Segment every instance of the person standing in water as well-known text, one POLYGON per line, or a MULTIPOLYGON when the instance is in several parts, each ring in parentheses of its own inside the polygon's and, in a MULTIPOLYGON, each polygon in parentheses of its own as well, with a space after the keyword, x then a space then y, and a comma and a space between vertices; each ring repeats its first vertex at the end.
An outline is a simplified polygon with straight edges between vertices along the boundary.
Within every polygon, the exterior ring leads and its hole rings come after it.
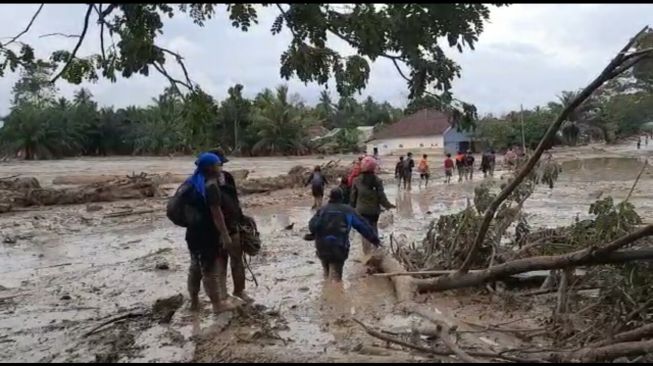
POLYGON ((319 209, 309 222, 310 235, 304 238, 315 238, 316 255, 321 261, 325 280, 331 280, 337 282, 342 282, 344 264, 349 255, 350 245, 349 234, 353 226, 366 240, 376 247, 380 247, 380 241, 374 228, 350 206, 343 203, 342 189, 336 188, 330 192, 328 204, 319 209))
POLYGON ((474 164, 475 160, 471 150, 468 150, 466 155, 464 159, 466 174, 468 180, 473 180, 474 164))
POLYGON ((395 178, 397 181, 398 189, 402 188, 401 187, 401 184, 403 180, 403 165, 404 157, 400 156, 395 168, 395 178))
POLYGON ((451 159, 451 155, 452 154, 448 153, 446 154, 446 158, 444 161, 445 179, 445 183, 449 184, 451 183, 451 179, 453 174, 454 164, 453 160, 451 159))
POLYGON ((455 163, 459 178, 458 182, 462 182, 465 175, 465 155, 461 152, 463 151, 458 151, 458 152, 455 158, 455 163))
POLYGON ((221 161, 217 155, 210 153, 202 153, 196 161, 196 169, 192 176, 187 179, 185 183, 191 186, 189 198, 189 204, 195 207, 200 216, 198 223, 187 227, 185 236, 191 259, 187 283, 192 310, 196 311, 200 308, 199 296, 200 284, 203 283, 205 292, 211 300, 214 313, 235 309, 238 305, 232 302, 227 292, 226 279, 226 270, 228 258, 225 248, 232 244, 221 207, 221 194, 217 180, 218 175, 221 168, 221 161))
POLYGON ((417 169, 420 175, 419 189, 421 187, 423 180, 425 189, 427 187, 430 176, 429 167, 426 154, 423 154, 422 159, 419 161, 417 169))
MULTIPOLYGON (((384 192, 383 184, 380 178, 375 174, 376 164, 374 158, 368 157, 363 160, 361 175, 354 180, 351 192, 350 204, 374 229, 376 234, 378 220, 381 212, 381 207, 388 209, 395 208, 395 206, 389 202, 384 192)), ((363 240, 363 252, 366 256, 371 251, 370 244, 367 240, 363 240)))
MULTIPOLYGON (((235 180, 232 174, 226 171, 223 168, 219 171, 217 179, 221 193, 221 208, 223 212, 226 224, 231 240, 231 245, 226 247, 229 256, 233 285, 233 295, 250 304, 254 300, 245 293, 246 282, 243 245, 240 234, 240 225, 243 220, 243 215, 238 196, 235 180)), ((218 148, 210 151, 220 158, 222 166, 229 161, 222 149, 218 148)))
POLYGON ((315 166, 314 170, 308 178, 305 184, 305 186, 311 185, 312 190, 312 194, 314 198, 314 203, 312 207, 314 209, 319 209, 322 205, 324 193, 324 189, 328 183, 326 179, 321 172, 321 167, 319 166, 315 166))
POLYGON ((404 189, 410 191, 412 187, 412 169, 413 169, 415 165, 414 161, 412 157, 412 153, 408 151, 406 158, 403 162, 403 177, 404 189))

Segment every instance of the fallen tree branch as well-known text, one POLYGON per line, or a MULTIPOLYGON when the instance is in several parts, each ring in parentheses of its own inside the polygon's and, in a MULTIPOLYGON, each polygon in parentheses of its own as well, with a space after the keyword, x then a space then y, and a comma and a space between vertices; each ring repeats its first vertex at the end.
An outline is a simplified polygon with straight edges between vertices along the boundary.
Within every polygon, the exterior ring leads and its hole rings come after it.
POLYGON ((643 304, 634 310, 629 313, 625 318, 622 324, 621 324, 615 329, 615 333, 621 331, 626 324, 631 320, 639 313, 644 310, 650 305, 653 303, 653 298, 651 298, 643 304))
POLYGON ((653 340, 647 340, 645 341, 629 342, 617 343, 601 347, 587 347, 563 357, 563 360, 567 362, 578 360, 582 362, 595 362, 613 360, 620 357, 636 356, 649 354, 653 353, 653 340))
POLYGON ((648 162, 649 161, 645 160, 640 171, 636 177, 636 178, 627 196, 624 200, 623 203, 628 202, 633 192, 639 181, 641 176, 646 169, 648 162))
POLYGON ((103 218, 112 218, 128 216, 133 215, 137 215, 151 213, 155 212, 157 210, 151 209, 147 209, 149 210, 132 211, 134 210, 122 211, 116 212, 105 215, 103 218))
POLYGON ((465 287, 471 287, 512 275, 529 271, 559 269, 566 267, 593 264, 620 263, 637 260, 644 260, 653 258, 653 248, 626 250, 619 252, 614 251, 643 237, 653 235, 653 225, 648 225, 641 229, 618 239, 596 250, 589 248, 557 256, 542 256, 520 259, 500 264, 479 272, 471 273, 457 274, 430 279, 413 279, 419 292, 434 291, 440 291, 465 287))
POLYGON ((108 320, 102 323, 95 327, 91 330, 84 334, 83 336, 86 337, 95 333, 100 329, 107 325, 125 320, 145 316, 146 313, 142 312, 131 312, 133 313, 128 313, 108 320))
MULTIPOLYGON (((450 356, 454 354, 451 350, 441 350, 434 348, 425 347, 413 344, 391 336, 382 333, 368 326, 356 319, 351 319, 361 326, 365 331, 369 335, 387 342, 392 343, 426 353, 438 356, 450 356)), ((514 362, 531 363, 538 363, 542 361, 534 359, 526 359, 518 357, 508 356, 498 354, 489 352, 482 352, 470 351, 466 353, 471 356, 510 361, 514 362)))
POLYGON ((617 334, 612 337, 608 339, 596 342, 589 345, 588 347, 601 347, 606 346, 613 343, 628 342, 633 341, 639 341, 645 337, 649 337, 653 335, 653 324, 648 324, 632 330, 617 334))
MULTIPOLYGON (((456 270, 435 270, 431 271, 425 271, 403 272, 379 273, 372 274, 376 277, 389 277, 402 276, 425 275, 432 275, 434 276, 451 274, 457 272, 456 270)), ((469 272, 472 273, 479 272, 483 270, 473 270, 469 272)))
MULTIPOLYGON (((533 154, 517 175, 510 182, 497 196, 492 202, 486 210, 484 217, 473 244, 469 249, 459 272, 463 275, 469 270, 476 251, 484 241, 485 237, 496 212, 500 206, 524 180, 533 170, 545 150, 553 139, 562 124, 574 110, 584 102, 590 95, 607 81, 614 77, 614 70, 623 64, 627 57, 626 53, 638 39, 640 35, 649 30, 647 25, 631 39, 611 61, 602 72, 571 101, 551 124, 542 138, 539 143, 533 154)), ((646 56, 642 55, 627 61, 629 67, 634 65, 637 61, 646 56)))
POLYGON ((435 327, 423 328, 416 328, 415 331, 421 334, 427 335, 434 336, 441 340, 460 360, 469 363, 480 363, 483 362, 473 357, 466 352, 462 349, 451 339, 450 334, 451 328, 446 328, 437 324, 435 327))

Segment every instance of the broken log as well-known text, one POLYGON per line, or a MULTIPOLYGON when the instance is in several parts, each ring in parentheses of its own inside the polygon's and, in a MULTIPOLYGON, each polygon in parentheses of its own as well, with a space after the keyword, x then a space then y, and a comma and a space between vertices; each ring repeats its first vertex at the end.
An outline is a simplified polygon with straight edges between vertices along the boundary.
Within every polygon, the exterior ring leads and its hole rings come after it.
POLYGON ((620 357, 624 357, 645 355, 653 353, 653 340, 647 340, 643 341, 616 343, 601 347, 588 347, 564 356, 562 359, 567 362, 577 361, 588 363, 613 360, 620 357))
MULTIPOLYGON (((388 273, 404 272, 403 266, 388 252, 384 250, 380 250, 373 253, 365 263, 374 267, 383 272, 388 273)), ((412 278, 396 276, 390 278, 394 286, 397 298, 400 302, 409 301, 414 297, 416 288, 412 278)))
POLYGON ((601 347, 606 346, 612 343, 619 343, 624 342, 637 341, 642 339, 653 335, 653 324, 648 324, 632 330, 617 334, 612 337, 608 339, 593 343, 588 347, 601 347))
MULTIPOLYGON (((381 277, 388 277, 403 276, 424 275, 428 275, 435 276, 451 274, 457 272, 457 270, 436 270, 432 271, 426 271, 402 272, 376 273, 372 276, 381 277)), ((469 272, 478 272, 483 270, 473 270, 469 272)))
POLYGON ((627 250, 614 252, 618 249, 637 240, 647 236, 653 235, 653 225, 648 225, 643 228, 616 240, 598 249, 588 248, 562 255, 552 256, 541 256, 515 260, 498 265, 479 272, 462 274, 458 273, 433 279, 413 279, 419 292, 438 291, 474 286, 497 280, 501 278, 520 273, 536 270, 547 270, 584 265, 597 264, 620 263, 637 260, 653 259, 653 248, 627 250))

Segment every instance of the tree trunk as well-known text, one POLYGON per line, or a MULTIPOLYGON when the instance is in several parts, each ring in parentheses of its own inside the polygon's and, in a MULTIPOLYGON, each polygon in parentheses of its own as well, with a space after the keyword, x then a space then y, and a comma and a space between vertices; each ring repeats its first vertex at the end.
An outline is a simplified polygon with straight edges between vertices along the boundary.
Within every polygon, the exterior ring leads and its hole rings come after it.
MULTIPOLYGON (((366 264, 374 266, 379 270, 385 273, 401 272, 405 271, 404 267, 389 253, 382 251, 376 251, 368 260, 366 264)), ((415 293, 416 287, 413 278, 396 276, 391 278, 391 280, 394 286, 397 298, 400 302, 413 300, 412 299, 415 293)))
POLYGON ((591 264, 621 263, 636 260, 653 259, 653 248, 650 248, 612 252, 636 240, 653 234, 653 225, 648 225, 641 229, 624 237, 618 239, 607 245, 596 250, 586 249, 558 256, 541 256, 515 260, 492 267, 480 272, 458 274, 431 279, 415 279, 417 287, 420 292, 431 291, 441 291, 451 289, 474 286, 499 279, 508 276, 520 273, 537 270, 549 270, 591 264))

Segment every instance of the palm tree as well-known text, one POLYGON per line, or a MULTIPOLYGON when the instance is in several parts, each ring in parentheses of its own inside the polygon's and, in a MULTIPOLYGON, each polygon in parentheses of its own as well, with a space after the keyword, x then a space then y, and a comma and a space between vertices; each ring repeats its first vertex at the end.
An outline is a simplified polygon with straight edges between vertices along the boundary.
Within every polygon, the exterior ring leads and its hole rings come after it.
POLYGON ((276 88, 276 94, 268 89, 258 95, 255 101, 253 120, 250 131, 256 136, 257 141, 252 148, 252 154, 266 153, 271 154, 301 154, 307 150, 303 142, 305 134, 304 128, 309 122, 308 112, 289 102, 287 86, 283 85, 276 88))
POLYGON ((79 131, 71 127, 66 112, 52 106, 45 106, 33 104, 24 104, 19 107, 14 108, 6 119, 2 132, 3 147, 7 151, 12 153, 23 152, 25 160, 32 160, 37 157, 41 158, 60 157, 71 153, 79 149, 82 138, 79 131))

